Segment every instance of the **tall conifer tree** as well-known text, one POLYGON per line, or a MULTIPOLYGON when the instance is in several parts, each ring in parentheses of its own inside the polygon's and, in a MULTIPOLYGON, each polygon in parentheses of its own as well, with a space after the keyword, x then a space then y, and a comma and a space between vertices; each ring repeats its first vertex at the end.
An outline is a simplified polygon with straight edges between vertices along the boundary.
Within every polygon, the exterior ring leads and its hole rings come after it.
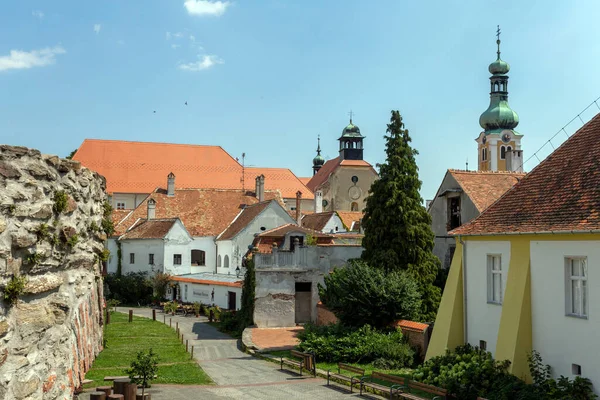
POLYGON ((415 157, 419 153, 410 146, 411 139, 398 111, 392 111, 391 119, 384 137, 386 141, 386 161, 380 165, 379 179, 373 183, 367 201, 362 225, 365 232, 363 243, 364 250, 362 258, 372 266, 381 268, 388 272, 395 270, 407 270, 417 282, 422 296, 423 304, 421 320, 434 321, 440 299, 440 289, 433 285, 439 266, 439 260, 433 255, 434 235, 431 226, 431 218, 423 205, 419 191, 421 187, 415 157))

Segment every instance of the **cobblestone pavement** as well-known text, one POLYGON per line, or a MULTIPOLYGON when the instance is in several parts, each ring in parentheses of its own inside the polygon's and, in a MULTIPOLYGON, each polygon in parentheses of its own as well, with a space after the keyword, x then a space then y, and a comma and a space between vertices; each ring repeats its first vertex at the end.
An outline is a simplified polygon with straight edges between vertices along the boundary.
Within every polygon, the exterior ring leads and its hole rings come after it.
MULTIPOLYGON (((289 371, 281 371, 277 364, 252 357, 241 350, 239 341, 224 334, 208 324, 205 317, 166 316, 161 312, 157 312, 157 320, 169 324, 169 318, 173 327, 177 324, 190 346, 194 345, 194 357, 216 385, 154 385, 146 391, 152 394, 152 400, 215 399, 231 398, 260 399, 345 399, 359 396, 356 394, 350 395, 346 387, 326 386, 326 381, 320 378, 304 377, 289 371)), ((152 318, 151 309, 134 309, 134 315, 152 318)), ((89 400, 89 393, 87 392, 79 396, 81 400, 89 400)), ((122 312, 129 312, 124 308, 118 308, 122 312)))

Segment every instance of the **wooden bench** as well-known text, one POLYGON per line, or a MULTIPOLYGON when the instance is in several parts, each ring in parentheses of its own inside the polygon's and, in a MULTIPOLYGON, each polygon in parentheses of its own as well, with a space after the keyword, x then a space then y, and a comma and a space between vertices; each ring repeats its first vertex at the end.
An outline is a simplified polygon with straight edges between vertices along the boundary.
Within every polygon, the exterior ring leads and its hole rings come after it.
POLYGON ((373 372, 370 376, 364 377, 361 379, 360 386, 360 391, 361 397, 363 392, 363 388, 367 387, 378 390, 384 392, 389 392, 390 396, 390 399, 394 399, 394 395, 400 395, 403 391, 407 389, 407 382, 408 380, 403 377, 394 376, 377 372, 373 372), (381 381, 386 382, 392 385, 385 385, 376 381, 381 381))
MULTIPOLYGON (((446 399, 447 395, 447 390, 430 385, 414 381, 409 381, 407 386, 409 390, 416 390, 427 393, 435 395, 432 400, 441 400, 446 399)), ((400 397, 405 399, 414 400, 423 400, 424 398, 417 395, 410 393, 404 392, 400 393, 400 397)))
POLYGON ((330 378, 338 379, 350 383, 351 393, 353 392, 353 385, 360 385, 361 381, 364 376, 365 370, 357 367, 342 363, 338 363, 338 374, 331 374, 330 370, 327 371, 327 385, 331 384, 330 383, 330 378), (341 373, 342 370, 358 374, 354 376, 348 376, 341 373))
POLYGON ((303 353, 295 350, 291 350, 290 353, 291 356, 300 359, 298 360, 281 357, 281 362, 280 369, 283 370, 283 366, 284 364, 296 367, 300 369, 300 375, 302 375, 302 369, 306 367, 306 360, 307 356, 311 356, 307 353, 303 353))

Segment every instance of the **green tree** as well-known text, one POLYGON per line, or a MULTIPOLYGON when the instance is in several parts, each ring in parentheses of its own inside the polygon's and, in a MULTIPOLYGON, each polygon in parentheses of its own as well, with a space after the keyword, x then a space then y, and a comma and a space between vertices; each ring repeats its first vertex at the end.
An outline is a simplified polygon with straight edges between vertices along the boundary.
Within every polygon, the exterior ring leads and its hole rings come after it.
POLYGON ((150 278, 153 288, 154 292, 154 296, 155 296, 161 301, 166 299, 166 295, 168 286, 173 276, 167 273, 158 272, 150 278))
POLYGON ((421 185, 418 175, 418 169, 415 159, 418 152, 410 146, 411 139, 398 111, 392 111, 391 119, 384 137, 386 144, 386 161, 380 165, 380 176, 371 187, 362 224, 365 234, 362 244, 365 249, 362 258, 373 266, 381 268, 388 273, 397 270, 407 270, 417 282, 422 296, 423 306, 419 320, 434 321, 440 299, 440 289, 433 284, 440 267, 439 259, 433 255, 434 235, 431 226, 431 218, 424 206, 419 192, 421 185))
POLYGON ((142 385, 142 398, 144 398, 144 389, 149 386, 149 382, 153 380, 158 370, 158 364, 159 358, 153 351, 151 347, 148 352, 142 350, 137 353, 136 359, 131 362, 131 367, 126 370, 126 372, 134 384, 142 385))
POLYGON ((319 292, 322 303, 337 316, 344 325, 352 327, 360 327, 367 324, 377 328, 387 328, 395 321, 402 319, 413 319, 418 316, 421 303, 421 296, 419 292, 417 283, 404 271, 391 271, 387 273, 382 269, 372 267, 360 260, 352 260, 346 268, 336 268, 332 273, 325 276, 325 287, 319 285, 319 292))
POLYGON ((240 315, 239 320, 241 330, 253 324, 253 317, 255 301, 255 288, 256 284, 254 258, 245 260, 245 266, 246 270, 242 290, 240 315))
POLYGON ((64 158, 68 159, 72 159, 76 153, 78 149, 76 149, 72 151, 69 155, 64 158))

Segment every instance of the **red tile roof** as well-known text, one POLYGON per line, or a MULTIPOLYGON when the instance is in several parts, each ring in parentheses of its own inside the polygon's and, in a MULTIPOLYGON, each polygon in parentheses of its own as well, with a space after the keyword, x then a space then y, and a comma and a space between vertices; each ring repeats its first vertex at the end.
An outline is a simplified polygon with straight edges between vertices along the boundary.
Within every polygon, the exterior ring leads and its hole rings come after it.
POLYGON ((329 177, 339 166, 343 166, 362 167, 370 168, 376 173, 373 167, 367 162, 363 160, 341 160, 339 156, 335 158, 327 161, 319 170, 310 180, 306 185, 313 193, 320 186, 327 181, 329 177))
POLYGON ((248 206, 242 210, 240 214, 237 217, 226 229, 219 237, 219 240, 228 240, 233 238, 268 207, 271 201, 266 201, 248 206))
POLYGON ((359 221, 363 218, 364 214, 363 212, 355 211, 337 211, 338 216, 339 216, 347 230, 351 230, 354 226, 354 230, 358 231, 358 225, 359 221))
POLYGON ((315 213, 308 215, 304 215, 301 221, 303 227, 317 231, 322 231, 326 225, 331 219, 335 212, 331 211, 329 212, 315 213))
POLYGON ((255 178, 261 174, 265 176, 265 190, 279 190, 284 198, 296 198, 296 194, 298 191, 302 192, 302 199, 313 199, 314 195, 312 191, 306 187, 304 183, 290 170, 286 168, 270 168, 248 167, 245 170, 246 181, 250 177, 252 186, 249 184, 248 188, 255 189, 255 178))
POLYGON ((348 166, 363 167, 372 168, 371 164, 363 160, 350 160, 346 159, 341 161, 340 165, 344 166, 348 166))
POLYGON ((115 227, 120 224, 120 222, 128 216, 133 210, 119 210, 113 209, 112 214, 111 212, 111 217, 113 224, 115 227))
POLYGON ((506 233, 593 231, 600 230, 600 141, 600 113, 574 134, 495 203, 484 211, 479 217, 449 233, 457 235, 506 233))
MULTIPOLYGON (((175 196, 169 197, 164 189, 157 189, 152 193, 123 221, 116 228, 116 234, 122 234, 137 221, 147 217, 147 201, 151 198, 156 201, 155 215, 157 219, 166 218, 179 218, 192 237, 209 236, 215 236, 224 231, 239 213, 244 205, 251 205, 259 202, 254 196, 240 190, 201 189, 185 189, 175 190, 175 196)), ((265 191, 265 198, 282 201, 279 192, 265 191)))
POLYGON ((121 240, 126 239, 163 239, 176 222, 177 218, 169 218, 167 219, 162 219, 144 220, 140 223, 136 224, 134 228, 130 230, 120 237, 121 240))
POLYGON ((480 213, 496 201, 526 175, 525 173, 507 172, 500 171, 496 172, 492 171, 466 171, 449 169, 448 173, 452 175, 464 192, 472 201, 480 213))
POLYGON ((405 320, 401 320, 396 322, 396 326, 399 327, 404 330, 405 329, 413 331, 422 332, 423 332, 428 329, 429 325, 425 323, 416 322, 414 321, 405 320))
POLYGON ((313 177, 298 177, 299 180, 306 186, 308 183, 312 178, 313 177))
POLYGON ((193 283, 198 284, 203 284, 216 286, 237 287, 242 287, 242 281, 232 282, 222 282, 210 280, 206 280, 195 278, 191 278, 179 276, 172 276, 170 280, 181 282, 193 283))
POLYGON ((260 233, 257 237, 284 237, 287 233, 296 231, 303 232, 304 234, 313 236, 317 238, 332 238, 331 235, 320 232, 293 224, 288 224, 260 233))

